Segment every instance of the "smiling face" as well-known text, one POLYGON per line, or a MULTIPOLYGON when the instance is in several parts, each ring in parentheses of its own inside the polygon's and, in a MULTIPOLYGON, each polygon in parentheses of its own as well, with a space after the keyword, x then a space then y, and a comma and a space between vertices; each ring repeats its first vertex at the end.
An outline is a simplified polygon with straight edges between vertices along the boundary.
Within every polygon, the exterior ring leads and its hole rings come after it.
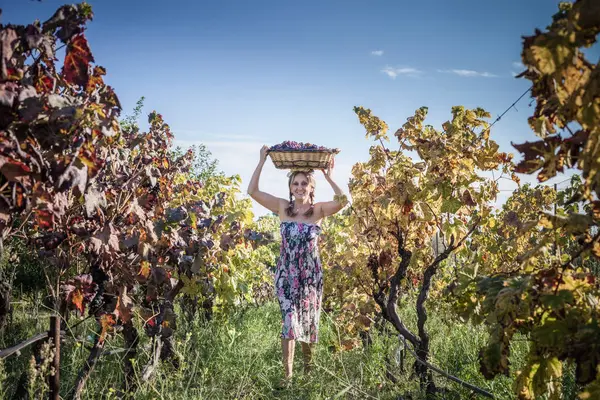
POLYGON ((314 191, 314 184, 312 176, 308 176, 302 172, 298 172, 293 174, 290 178, 290 182, 289 187, 290 192, 295 198, 298 203, 304 203, 308 202, 310 198, 310 194, 314 191))

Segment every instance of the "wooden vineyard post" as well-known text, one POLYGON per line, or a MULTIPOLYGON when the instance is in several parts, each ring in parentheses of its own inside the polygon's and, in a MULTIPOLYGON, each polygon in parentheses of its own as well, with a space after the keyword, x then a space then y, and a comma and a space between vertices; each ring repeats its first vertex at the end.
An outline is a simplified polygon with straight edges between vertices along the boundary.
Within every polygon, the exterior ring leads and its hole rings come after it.
MULTIPOLYGON (((558 232, 555 228, 554 233, 555 238, 554 245, 554 253, 555 255, 559 255, 560 250, 558 244, 558 236, 557 232, 558 232)), ((554 215, 556 218, 557 212, 557 203, 555 200, 554 205, 554 215)), ((558 193, 557 185, 555 182, 554 187, 555 195, 559 194, 558 193)))
POLYGON ((50 316, 50 325, 49 336, 54 347, 54 358, 52 362, 52 366, 54 369, 54 375, 50 376, 49 389, 49 396, 50 400, 60 400, 60 338, 61 340, 60 331, 60 318, 57 316, 50 316))

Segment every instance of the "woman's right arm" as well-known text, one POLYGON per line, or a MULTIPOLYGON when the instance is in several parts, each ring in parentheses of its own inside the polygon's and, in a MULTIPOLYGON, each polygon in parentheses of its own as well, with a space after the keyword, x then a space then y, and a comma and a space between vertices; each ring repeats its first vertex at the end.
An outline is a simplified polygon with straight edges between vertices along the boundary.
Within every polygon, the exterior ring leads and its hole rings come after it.
POLYGON ((259 190, 259 180, 262 169, 266 160, 268 148, 267 146, 263 146, 260 151, 260 160, 253 174, 248 187, 247 192, 250 196, 260 204, 278 215, 282 205, 284 208, 286 200, 268 194, 259 190))

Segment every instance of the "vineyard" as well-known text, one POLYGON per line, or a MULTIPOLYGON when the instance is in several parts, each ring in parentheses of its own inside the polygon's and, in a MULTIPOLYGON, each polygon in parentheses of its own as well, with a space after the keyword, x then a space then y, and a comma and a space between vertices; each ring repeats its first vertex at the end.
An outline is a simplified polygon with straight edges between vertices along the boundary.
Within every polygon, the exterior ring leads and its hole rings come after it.
POLYGON ((175 135, 161 114, 152 110, 142 122, 143 97, 130 115, 123 112, 116 89, 104 83, 108 72, 93 55, 85 26, 94 16, 89 4, 61 6, 47 21, 0 27, 0 399, 85 398, 355 398, 452 399, 489 397, 507 399, 600 399, 600 67, 585 55, 600 33, 600 1, 581 0, 562 4, 545 29, 523 37, 521 59, 525 69, 517 78, 529 81, 533 110, 528 141, 512 144, 517 155, 499 151, 488 110, 453 106, 449 119, 438 128, 427 123, 428 108, 420 107, 395 132, 368 107, 353 108, 371 146, 368 160, 354 163, 346 190, 351 200, 340 213, 323 220, 320 245, 325 277, 321 336, 312 375, 297 374, 290 389, 275 387, 282 374, 278 333, 281 321, 273 284, 281 240, 277 215, 255 217, 239 176, 225 176, 204 146, 182 149, 173 145, 175 135), (500 208, 494 207, 502 178, 519 185, 500 208), (519 176, 537 174, 538 185, 521 184, 519 176), (562 188, 544 183, 555 177, 566 178, 562 188))

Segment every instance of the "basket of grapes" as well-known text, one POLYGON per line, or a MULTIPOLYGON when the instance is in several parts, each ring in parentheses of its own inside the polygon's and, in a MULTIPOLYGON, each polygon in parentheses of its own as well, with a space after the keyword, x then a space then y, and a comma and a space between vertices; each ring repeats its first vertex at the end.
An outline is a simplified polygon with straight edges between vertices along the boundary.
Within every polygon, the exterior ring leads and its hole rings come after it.
POLYGON ((292 141, 285 141, 270 147, 268 153, 272 160, 276 168, 281 169, 300 170, 327 169, 334 157, 340 150, 336 148, 328 148, 309 143, 305 143, 292 141))

